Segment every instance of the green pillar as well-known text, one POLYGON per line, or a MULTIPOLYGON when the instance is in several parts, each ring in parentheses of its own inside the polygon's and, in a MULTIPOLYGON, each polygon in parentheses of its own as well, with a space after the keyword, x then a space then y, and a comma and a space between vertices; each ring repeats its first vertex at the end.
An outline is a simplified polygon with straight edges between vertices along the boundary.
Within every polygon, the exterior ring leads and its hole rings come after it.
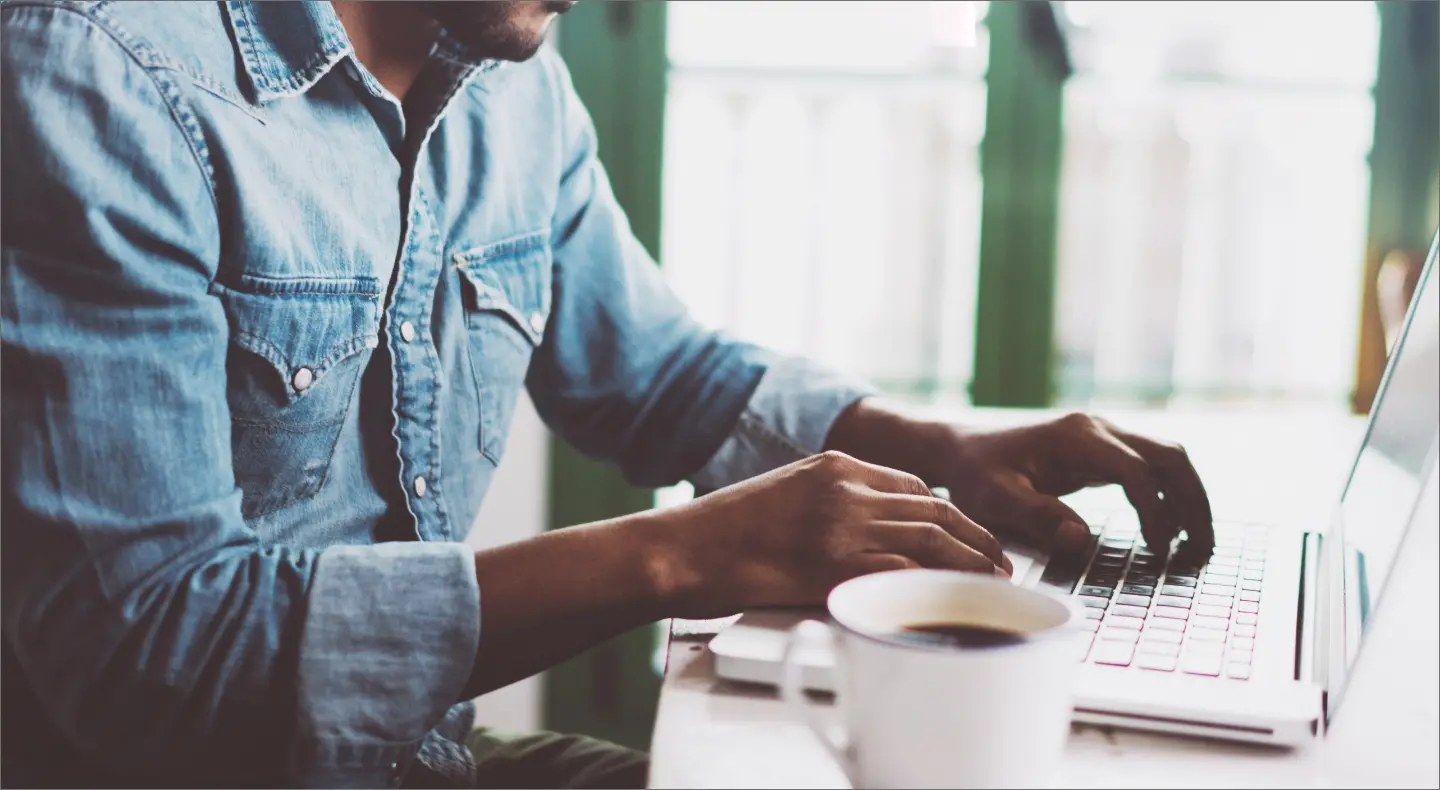
POLYGON ((1374 99, 1375 118, 1373 144, 1369 159, 1371 170, 1370 206, 1363 278, 1360 342, 1353 407, 1356 412, 1368 413, 1386 360, 1382 329, 1376 302, 1376 278, 1384 256, 1392 250, 1426 251, 1436 228, 1435 197, 1440 181, 1440 4, 1432 0, 1378 1, 1380 36, 1374 99))
POLYGON ((985 21, 989 34, 986 129, 980 153, 983 186, 974 373, 970 391, 974 404, 984 406, 1047 406, 1052 398, 1058 202, 1062 147, 1062 87, 1070 69, 1062 35, 1050 3, 1031 0, 992 1, 985 21))
MULTIPOLYGON (((595 123, 601 160, 638 239, 657 260, 660 243, 662 142, 667 61, 665 52, 666 6, 660 2, 587 2, 578 4, 559 21, 556 44, 595 123)), ((656 630, 646 627, 614 639, 550 671, 545 678, 544 727, 558 731, 588 734, 637 748, 648 748, 660 683, 651 667, 656 630)), ((651 508, 654 492, 629 486, 614 468, 589 460, 558 440, 552 444, 549 525, 551 529, 610 518, 651 508)))

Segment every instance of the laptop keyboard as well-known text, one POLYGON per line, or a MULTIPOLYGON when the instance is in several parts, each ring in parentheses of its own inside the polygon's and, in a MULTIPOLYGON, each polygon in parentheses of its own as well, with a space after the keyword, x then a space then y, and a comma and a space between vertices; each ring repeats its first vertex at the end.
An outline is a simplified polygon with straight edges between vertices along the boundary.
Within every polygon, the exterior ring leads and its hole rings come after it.
POLYGON ((1040 583, 1074 595, 1084 607, 1091 635, 1080 651, 1080 660, 1099 665, 1244 680, 1250 677, 1269 532, 1265 527, 1216 525, 1216 549, 1206 565, 1188 568, 1178 560, 1159 557, 1147 550, 1132 517, 1091 529, 1097 538, 1094 554, 1065 562, 1050 562, 1040 583))

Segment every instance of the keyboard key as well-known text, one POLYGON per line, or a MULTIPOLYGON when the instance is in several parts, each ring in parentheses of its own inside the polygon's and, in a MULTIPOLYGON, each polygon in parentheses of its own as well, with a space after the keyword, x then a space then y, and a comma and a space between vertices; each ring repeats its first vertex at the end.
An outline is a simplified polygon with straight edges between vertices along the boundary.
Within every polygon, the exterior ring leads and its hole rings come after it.
POLYGON ((1126 583, 1140 586, 1155 587, 1159 582, 1159 578, 1156 574, 1144 572, 1137 573, 1133 571, 1126 576, 1126 583))
POLYGON ((1156 606, 1167 606, 1187 609, 1191 607, 1192 603, 1191 599, 1183 597, 1166 595, 1160 595, 1155 600, 1156 606))
POLYGON ((1253 650, 1254 642, 1254 638, 1250 637, 1232 636, 1229 645, 1234 649, 1244 649, 1253 650))
POLYGON ((1165 595, 1188 598, 1193 598, 1195 594, 1195 590, 1189 587, 1181 586, 1174 586, 1168 584, 1160 588, 1160 594, 1165 595))
POLYGON ((1224 631, 1201 629, 1194 629, 1189 632, 1188 638, 1191 643, 1200 642, 1223 643, 1227 637, 1224 631))
POLYGON ((1212 641, 1194 639, 1193 637, 1197 632, 1192 631, 1188 636, 1182 651, 1184 655, 1191 655, 1212 657, 1218 659, 1223 655, 1225 648, 1224 644, 1212 641))
POLYGON ((1236 611, 1244 613, 1258 613, 1259 606, 1258 602, 1245 601, 1241 601, 1236 603, 1236 611))
POLYGON ((1216 676, 1220 674, 1222 662, 1220 658, 1206 655, 1185 655, 1182 665, 1182 670, 1189 674, 1208 676, 1216 676))
POLYGON ((1090 607, 1085 607, 1084 611, 1087 619, 1090 620, 1099 621, 1104 616, 1104 610, 1102 609, 1090 607))
POLYGON ((1245 625, 1255 625, 1258 620, 1258 615, 1253 613, 1240 612, 1233 615, 1233 621, 1238 624, 1245 625))
POLYGON ((1203 577, 1203 582, 1207 585, 1236 586, 1238 582, 1238 576, 1234 574, 1227 574, 1206 572, 1203 577))
POLYGON ((1170 586, 1177 586, 1191 588, 1196 587, 1198 582, 1196 578, 1192 577, 1172 575, 1167 575, 1164 584, 1170 586))
MULTIPOLYGON (((1183 635, 1178 632, 1167 630, 1156 630, 1148 627, 1142 634, 1142 645, 1149 644, 1162 644, 1177 645, 1183 640, 1183 635)), ((1178 652, 1178 646, 1174 649, 1178 652)))
POLYGON ((1229 625, 1228 620, 1224 618, 1203 616, 1197 616, 1190 618, 1190 624, 1192 628, 1199 628, 1223 631, 1227 630, 1229 625))
POLYGON ((1186 609, 1166 606, 1167 607, 1156 607, 1152 612, 1152 622, 1154 622, 1154 618, 1162 618, 1176 620, 1187 620, 1190 612, 1186 609))
POLYGON ((1148 597, 1154 594, 1155 590, 1154 586, 1135 584, 1125 584, 1121 589, 1122 594, 1134 596, 1143 596, 1147 599, 1146 602, 1148 605, 1148 597))
POLYGON ((1125 565, 1127 559, 1123 556, 1099 555, 1094 560, 1092 564, 1095 569, 1104 568, 1116 572, 1125 565))
POLYGON ((1143 669, 1159 671, 1174 671, 1177 664, 1177 659, 1173 656, 1169 656, 1142 652, 1136 661, 1136 665, 1143 669))
POLYGON ((1234 663, 1251 664, 1253 656, 1253 651, 1249 649, 1238 649, 1232 648, 1226 652, 1227 661, 1234 663))
POLYGON ((1145 607, 1120 604, 1115 604, 1109 611, 1111 617, 1126 617, 1143 619, 1146 615, 1147 611, 1145 607))
POLYGON ((1110 569, 1102 568, 1095 568, 1090 572, 1084 582, 1084 585, 1100 587, 1109 590, 1113 590, 1119 584, 1120 578, 1118 571, 1112 573, 1110 569))
POLYGON ((1144 595, 1124 594, 1116 596, 1115 603, 1126 605, 1139 607, 1148 609, 1150 602, 1149 597, 1144 595))
POLYGON ((1130 629, 1139 631, 1145 621, 1139 618, 1123 616, 1117 617, 1108 617, 1103 621, 1106 627, 1130 629))
POLYGON ((1257 590, 1241 590, 1238 595, 1239 599, 1242 601, 1258 602, 1260 599, 1260 592, 1257 590))
POLYGON ((1186 623, 1184 619, 1166 619, 1164 615, 1160 614, 1160 610, 1156 610, 1155 616, 1146 621, 1145 628, 1146 631, 1159 631, 1184 632, 1186 623))
POLYGON ((1262 586, 1262 582, 1258 580, 1253 580, 1245 579, 1240 582, 1240 589, 1243 591, 1259 591, 1262 586))
POLYGON ((1202 604, 1212 606, 1220 606, 1229 609, 1233 602, 1232 598, 1226 596, 1222 596, 1210 594, 1201 594, 1193 601, 1197 604, 1202 604))
POLYGON ((1219 618, 1228 620, 1230 614, 1230 610, 1228 606, 1218 606, 1206 604, 1196 604, 1192 609, 1192 613, 1209 617, 1219 618))
POLYGON ((1135 645, 1123 642, 1097 640, 1089 658, 1092 663, 1116 666, 1129 666, 1133 659, 1135 651, 1135 645))
POLYGON ((1108 595, 1104 597, 1086 594, 1082 594, 1076 598, 1085 606, 1093 608, 1104 609, 1109 606, 1109 600, 1108 595))
POLYGON ((1088 584, 1080 589, 1080 596, 1090 596, 1101 597, 1107 599, 1112 595, 1112 590, 1106 587, 1088 584))
POLYGON ((1247 680, 1250 675, 1250 668, 1248 664, 1229 663, 1226 667, 1226 676, 1233 679, 1242 680, 1247 680))
POLYGON ((1219 595, 1231 597, 1235 594, 1236 590, 1234 586, 1228 586, 1208 584, 1203 584, 1200 589, 1202 593, 1214 595, 1219 595))
POLYGON ((1207 563, 1206 570, 1210 572, 1223 573, 1239 569, 1241 562, 1239 558, 1235 557, 1212 557, 1210 561, 1207 563))
POLYGON ((1112 623, 1106 623, 1106 628, 1099 633, 1099 638, 1114 641, 1123 641, 1131 643, 1138 641, 1140 635, 1138 631, 1123 627, 1118 627, 1112 623))
MULTIPOLYGON (((1084 621, 1084 627, 1092 633, 1098 630, 1100 626, 1100 619, 1101 613, 1097 613, 1093 618, 1089 618, 1084 621)), ((1090 609, 1087 613, 1088 616, 1089 611, 1095 611, 1090 609)))
POLYGON ((1087 636, 1076 643, 1076 648, 1079 662, 1084 662, 1088 655, 1095 640, 1093 636, 1087 636))
POLYGON ((1259 581, 1263 579, 1263 572, 1246 570, 1242 572, 1241 577, 1242 580, 1259 581))
POLYGON ((1122 556, 1127 555, 1134 544, 1133 538, 1123 539, 1106 535, 1100 542, 1100 552, 1117 553, 1122 556))
POLYGON ((1217 539, 1217 544, 1213 552, 1212 563, 1215 558, 1232 557, 1238 557, 1241 553, 1241 547, 1236 543, 1232 543, 1225 545, 1220 545, 1217 539))
POLYGON ((1073 562, 1052 562, 1047 564, 1040 580, 1041 584, 1053 589, 1061 595, 1067 595, 1073 592, 1082 575, 1083 566, 1073 562))
POLYGON ((1264 570, 1265 564, 1263 560, 1247 560, 1243 562, 1242 566, 1245 570, 1262 571, 1264 570))

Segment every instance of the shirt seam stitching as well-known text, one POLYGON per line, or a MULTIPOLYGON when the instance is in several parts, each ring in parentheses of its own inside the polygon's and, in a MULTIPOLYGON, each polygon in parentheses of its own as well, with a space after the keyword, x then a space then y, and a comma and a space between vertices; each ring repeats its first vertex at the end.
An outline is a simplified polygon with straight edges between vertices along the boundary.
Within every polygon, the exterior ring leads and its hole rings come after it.
POLYGON ((208 146, 203 139, 197 115, 185 103, 172 82, 159 76, 159 72, 165 70, 168 63, 154 48, 122 28, 105 12, 103 6, 96 6, 85 12, 60 7, 56 9, 70 11, 93 23, 96 29, 106 34, 151 80, 167 109, 178 131, 195 159, 215 211, 217 227, 219 226, 219 202, 213 166, 208 154, 208 146))

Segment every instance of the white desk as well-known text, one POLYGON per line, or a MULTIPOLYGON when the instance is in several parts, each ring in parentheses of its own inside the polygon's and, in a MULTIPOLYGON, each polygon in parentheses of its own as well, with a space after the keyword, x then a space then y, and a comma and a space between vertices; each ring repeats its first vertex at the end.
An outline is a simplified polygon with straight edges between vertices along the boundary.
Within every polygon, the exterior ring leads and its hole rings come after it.
MULTIPOLYGON (((1421 544, 1399 560, 1356 679, 1327 739, 1290 751, 1078 725, 1073 729, 1060 782, 1071 787, 1440 787, 1440 627, 1437 623, 1437 577, 1440 573, 1440 542, 1431 528, 1421 544)), ((706 642, 728 621, 675 621, 652 746, 651 788, 847 787, 848 783, 810 735, 768 690, 737 687, 715 678, 706 642)), ((1363 428, 1363 420, 1336 414, 1219 413, 1109 415, 1122 426, 1185 444, 1207 484, 1217 519, 1239 517, 1314 529, 1324 525, 1363 428)), ((988 413, 983 418, 999 422, 1033 419, 1036 414, 988 413)))

